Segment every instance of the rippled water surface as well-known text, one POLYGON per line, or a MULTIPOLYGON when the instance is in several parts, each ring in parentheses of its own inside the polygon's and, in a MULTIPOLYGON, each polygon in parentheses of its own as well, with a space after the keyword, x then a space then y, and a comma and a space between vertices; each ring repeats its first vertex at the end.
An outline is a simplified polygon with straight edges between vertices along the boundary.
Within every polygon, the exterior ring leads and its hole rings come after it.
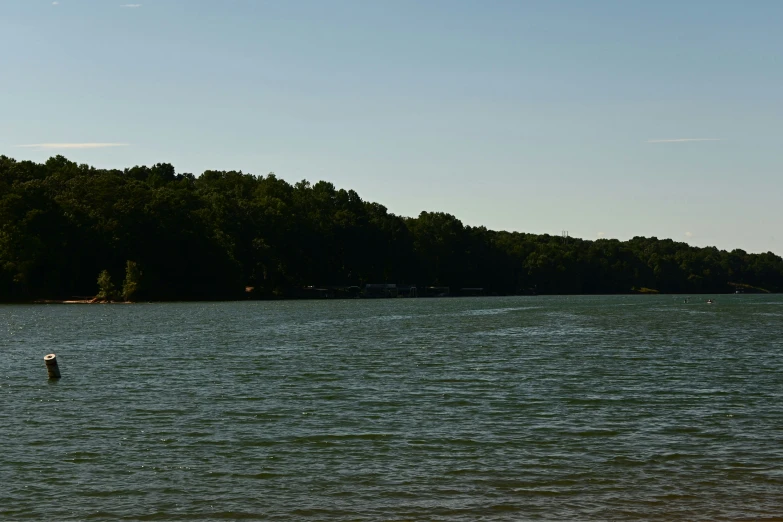
POLYGON ((670 520, 759 519, 783 516, 783 296, 714 296, 715 304, 669 296, 547 297, 104 305, 0 306, 0 519, 136 519, 427 520, 624 519, 670 520), (42 356, 55 351, 64 378, 48 382, 42 356))

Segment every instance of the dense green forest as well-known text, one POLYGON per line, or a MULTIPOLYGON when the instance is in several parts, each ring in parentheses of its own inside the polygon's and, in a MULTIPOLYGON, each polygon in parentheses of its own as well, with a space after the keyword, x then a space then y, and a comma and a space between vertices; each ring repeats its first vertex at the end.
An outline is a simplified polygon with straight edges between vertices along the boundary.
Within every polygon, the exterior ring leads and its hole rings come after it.
POLYGON ((628 241, 564 239, 557 236, 498 231, 463 225, 455 216, 439 212, 422 212, 417 218, 397 217, 380 204, 363 201, 355 191, 338 189, 328 182, 290 184, 272 175, 258 176, 232 171, 206 171, 200 176, 176 173, 172 165, 139 166, 122 170, 101 170, 56 156, 41 164, 0 156, 0 302, 98 295, 98 277, 102 276, 101 291, 107 296, 113 291, 144 300, 264 298, 300 296, 302 287, 362 286, 370 282, 449 286, 456 294, 463 287, 482 288, 486 294, 510 295, 534 291, 540 294, 626 293, 642 288, 671 293, 731 292, 737 284, 783 292, 783 259, 770 252, 762 254, 693 247, 676 241, 637 237, 628 241))

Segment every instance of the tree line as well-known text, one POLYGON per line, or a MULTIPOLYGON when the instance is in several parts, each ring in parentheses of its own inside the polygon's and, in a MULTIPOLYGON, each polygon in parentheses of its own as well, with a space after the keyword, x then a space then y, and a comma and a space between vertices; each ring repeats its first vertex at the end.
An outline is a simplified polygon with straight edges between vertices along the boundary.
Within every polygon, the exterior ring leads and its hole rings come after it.
POLYGON ((43 164, 0 156, 0 302, 92 296, 108 291, 112 296, 149 300, 181 300, 292 297, 303 287, 359 286, 369 283, 398 283, 483 289, 486 294, 510 295, 523 293, 556 294, 628 293, 640 289, 670 293, 712 293, 733 291, 737 288, 783 291, 783 259, 771 252, 760 254, 695 247, 668 239, 637 237, 627 241, 601 239, 593 241, 555 236, 491 230, 464 225, 455 216, 440 212, 423 212, 414 218, 397 216, 378 203, 363 201, 354 190, 336 189, 329 181, 289 183, 273 175, 257 176, 235 171, 208 170, 199 176, 176 172, 171 164, 100 170, 56 155, 43 164))

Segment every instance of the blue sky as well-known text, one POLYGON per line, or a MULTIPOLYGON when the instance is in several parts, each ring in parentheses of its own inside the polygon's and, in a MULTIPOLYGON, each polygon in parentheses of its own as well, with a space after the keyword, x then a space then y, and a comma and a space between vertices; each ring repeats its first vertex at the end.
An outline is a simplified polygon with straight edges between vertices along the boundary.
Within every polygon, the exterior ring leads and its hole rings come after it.
POLYGON ((529 232, 626 239, 638 235, 668 237, 693 244, 783 253, 783 125, 783 2, 670 1, 310 0, 270 1, 238 0, 0 0, 0 154, 39 161, 58 154, 103 168, 170 162, 182 173, 229 168, 262 175, 272 171, 289 181, 325 179, 384 205, 397 214, 414 216, 423 210, 447 211, 470 225, 529 232))

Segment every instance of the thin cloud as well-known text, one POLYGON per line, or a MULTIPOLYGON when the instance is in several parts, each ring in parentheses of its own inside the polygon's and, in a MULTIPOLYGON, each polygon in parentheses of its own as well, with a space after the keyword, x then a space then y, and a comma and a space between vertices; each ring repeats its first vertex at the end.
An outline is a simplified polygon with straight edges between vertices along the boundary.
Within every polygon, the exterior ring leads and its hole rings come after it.
POLYGON ((53 1, 51 5, 56 6, 57 6, 61 3, 57 1, 53 1))
POLYGON ((123 4, 119 6, 125 8, 138 8, 142 6, 142 4, 123 4))
POLYGON ((23 148, 50 149, 89 149, 113 147, 118 147, 127 146, 130 144, 124 143, 42 143, 38 144, 31 144, 19 145, 16 147, 23 148))
POLYGON ((714 138, 675 138, 673 139, 655 139, 647 140, 647 143, 672 143, 695 142, 720 141, 724 139, 714 138))
POLYGON ((688 231, 689 232, 685 232, 685 236, 688 238, 691 238, 695 235, 692 232, 688 231))
POLYGON ((606 234, 604 233, 606 232, 598 232, 597 235, 598 238, 604 238, 606 234))

